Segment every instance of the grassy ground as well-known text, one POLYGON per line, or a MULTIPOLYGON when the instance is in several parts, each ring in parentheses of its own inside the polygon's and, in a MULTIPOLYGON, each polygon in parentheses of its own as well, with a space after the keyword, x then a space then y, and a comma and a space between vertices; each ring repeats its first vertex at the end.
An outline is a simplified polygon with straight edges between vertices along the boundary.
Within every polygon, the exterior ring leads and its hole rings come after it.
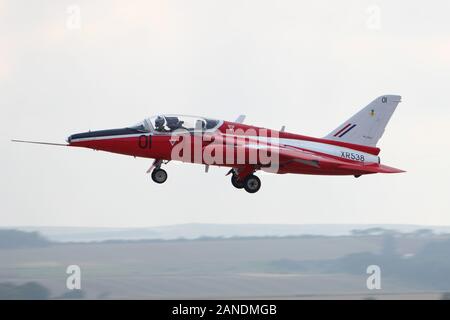
MULTIPOLYGON (((281 272, 267 267, 270 262, 286 259, 300 261, 334 259, 353 253, 364 252, 379 253, 382 249, 383 242, 381 237, 324 237, 269 239, 244 239, 177 241, 130 243, 60 244, 42 248, 24 249, 0 249, 0 282, 24 283, 30 281, 35 281, 49 288, 54 297, 66 292, 66 269, 68 265, 80 265, 82 272, 82 288, 88 298, 194 298, 297 298, 301 299, 316 298, 339 298, 346 299, 375 297, 388 299, 394 297, 414 298, 418 297, 433 298, 440 297, 440 293, 409 286, 392 279, 383 279, 382 290, 375 292, 366 289, 366 270, 361 270, 360 274, 281 272)), ((406 238, 397 240, 397 251, 401 254, 414 254, 429 240, 411 239, 406 238)))

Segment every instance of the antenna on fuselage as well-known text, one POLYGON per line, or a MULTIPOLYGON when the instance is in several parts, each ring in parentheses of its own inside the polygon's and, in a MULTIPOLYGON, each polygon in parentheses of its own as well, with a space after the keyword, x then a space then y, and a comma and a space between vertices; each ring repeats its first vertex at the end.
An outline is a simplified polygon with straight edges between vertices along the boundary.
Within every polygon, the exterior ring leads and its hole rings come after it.
POLYGON ((238 123, 243 123, 246 117, 246 115, 239 115, 238 118, 233 122, 238 123))

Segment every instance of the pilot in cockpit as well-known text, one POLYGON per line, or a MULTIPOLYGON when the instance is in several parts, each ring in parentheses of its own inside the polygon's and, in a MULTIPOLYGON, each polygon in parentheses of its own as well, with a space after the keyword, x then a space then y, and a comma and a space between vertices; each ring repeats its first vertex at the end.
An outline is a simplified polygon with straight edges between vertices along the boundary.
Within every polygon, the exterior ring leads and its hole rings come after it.
POLYGON ((165 120, 162 116, 158 116, 155 120, 155 130, 159 132, 168 132, 165 127, 165 120))

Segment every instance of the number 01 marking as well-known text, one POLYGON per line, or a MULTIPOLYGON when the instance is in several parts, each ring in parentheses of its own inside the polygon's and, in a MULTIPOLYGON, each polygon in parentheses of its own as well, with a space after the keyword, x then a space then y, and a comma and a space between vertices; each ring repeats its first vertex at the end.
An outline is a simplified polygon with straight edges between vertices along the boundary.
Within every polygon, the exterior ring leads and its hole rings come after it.
POLYGON ((138 144, 139 148, 144 149, 151 149, 152 141, 152 140, 151 136, 141 135, 140 137, 139 135, 138 144))

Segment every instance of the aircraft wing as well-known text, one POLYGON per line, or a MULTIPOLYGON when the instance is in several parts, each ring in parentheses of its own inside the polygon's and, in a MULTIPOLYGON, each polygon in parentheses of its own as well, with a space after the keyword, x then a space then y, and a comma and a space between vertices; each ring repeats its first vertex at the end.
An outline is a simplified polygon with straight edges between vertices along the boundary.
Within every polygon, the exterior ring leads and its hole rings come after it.
MULTIPOLYGON (((333 161, 333 159, 319 156, 317 154, 299 149, 281 146, 274 144, 265 143, 260 141, 255 141, 250 138, 246 138, 240 142, 237 143, 228 141, 223 136, 219 135, 214 137, 215 142, 203 148, 206 150, 210 148, 214 148, 221 144, 224 148, 224 152, 229 152, 234 154, 238 154, 243 151, 247 154, 253 152, 257 152, 261 150, 270 151, 271 159, 278 159, 280 164, 286 164, 293 161, 300 162, 317 167, 322 163, 329 161, 333 161)), ((345 162, 341 163, 345 165, 345 162)))
POLYGON ((348 162, 339 160, 334 158, 321 155, 299 149, 293 149, 279 146, 279 150, 280 160, 280 164, 286 161, 295 161, 319 167, 323 165, 334 165, 335 168, 340 169, 355 171, 363 173, 400 173, 406 171, 399 169, 376 163, 368 164, 348 162))
POLYGON ((260 141, 253 141, 250 139, 238 145, 234 144, 232 146, 224 141, 222 137, 216 137, 216 141, 222 143, 226 146, 225 149, 234 148, 236 153, 236 148, 244 148, 246 154, 260 150, 270 151, 271 156, 271 160, 277 159, 279 166, 285 166, 295 162, 318 168, 327 168, 347 170, 354 172, 355 174, 378 173, 399 173, 405 171, 398 169, 376 163, 370 164, 357 163, 341 160, 321 154, 310 151, 289 146, 265 143, 260 141))
POLYGON ((309 165, 320 168, 325 165, 344 165, 348 163, 329 157, 312 152, 296 148, 281 146, 271 146, 271 152, 278 153, 279 164, 283 165, 287 164, 291 162, 297 162, 309 165))
MULTIPOLYGON (((255 148, 259 149, 264 148, 270 149, 271 153, 276 155, 278 152, 278 160, 280 165, 287 165, 290 163, 295 162, 319 168, 327 167, 331 166, 338 169, 348 170, 363 173, 400 173, 405 171, 399 169, 376 163, 370 164, 356 163, 344 161, 331 157, 301 149, 286 146, 268 145, 261 144, 255 145, 249 144, 245 147, 250 149, 255 148)), ((276 156, 271 159, 276 158, 276 156)))

